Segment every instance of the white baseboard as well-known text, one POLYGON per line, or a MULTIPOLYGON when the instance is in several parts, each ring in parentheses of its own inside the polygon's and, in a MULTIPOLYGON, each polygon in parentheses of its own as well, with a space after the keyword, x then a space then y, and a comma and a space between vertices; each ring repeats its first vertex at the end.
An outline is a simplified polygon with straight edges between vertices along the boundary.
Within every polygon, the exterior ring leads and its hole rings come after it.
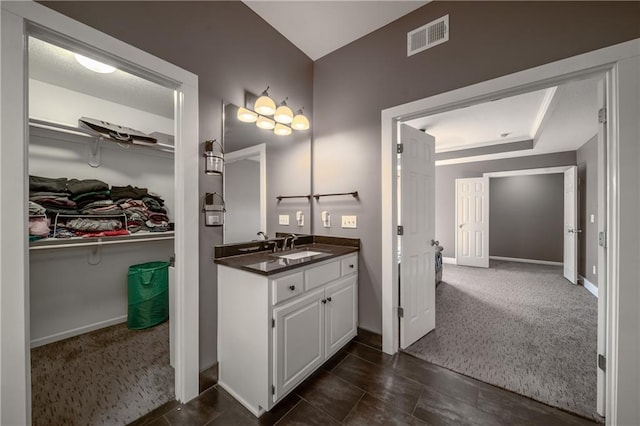
POLYGON ((31 340, 31 348, 34 348, 58 341, 90 332, 96 330, 125 322, 127 319, 127 314, 122 316, 76 328, 51 335, 31 340))
POLYGON ((538 264, 558 266, 562 266, 563 264, 562 262, 548 261, 532 259, 516 258, 497 256, 490 256, 489 258, 492 260, 497 260, 517 262, 526 263, 538 264))
POLYGON ((584 277, 580 275, 579 278, 581 281, 584 287, 597 298, 598 296, 598 287, 589 281, 584 277))
POLYGON ((443 264, 450 264, 457 265, 457 259, 453 257, 443 257, 442 260, 443 260, 443 264))

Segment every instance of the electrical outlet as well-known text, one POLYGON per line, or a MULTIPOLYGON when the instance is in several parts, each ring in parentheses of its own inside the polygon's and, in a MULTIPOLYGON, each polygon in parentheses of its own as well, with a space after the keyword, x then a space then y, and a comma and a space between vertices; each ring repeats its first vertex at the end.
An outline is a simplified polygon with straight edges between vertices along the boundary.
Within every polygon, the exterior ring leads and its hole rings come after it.
POLYGON ((595 216, 596 215, 592 214, 590 216, 590 223, 593 223, 591 224, 595 223, 595 216))
POLYGON ((596 275, 596 265, 593 265, 592 267, 592 271, 593 275, 596 275))
POLYGON ((289 219, 290 219, 289 215, 279 215, 279 225, 289 225, 289 219))
POLYGON ((342 228, 353 228, 353 229, 357 228, 357 216, 353 215, 355 216, 342 216, 342 228))

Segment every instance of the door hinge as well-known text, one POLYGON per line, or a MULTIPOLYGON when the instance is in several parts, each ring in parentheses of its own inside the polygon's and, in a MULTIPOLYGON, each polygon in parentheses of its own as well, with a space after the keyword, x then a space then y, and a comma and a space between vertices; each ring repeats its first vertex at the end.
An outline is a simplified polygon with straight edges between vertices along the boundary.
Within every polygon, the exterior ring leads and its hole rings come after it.
POLYGON ((402 225, 398 225, 400 226, 397 226, 397 235, 403 235, 404 233, 404 229, 402 225))
POLYGON ((271 389, 272 395, 275 395, 275 386, 273 385, 272 384, 271 389))
POLYGON ((403 318, 404 316, 404 311, 403 307, 398 306, 400 307, 397 308, 398 316, 399 318, 403 318))
POLYGON ((403 145, 404 144, 400 143, 398 144, 397 145, 397 154, 402 154, 403 152, 403 145))
POLYGON ((606 359, 605 355, 599 354, 598 355, 598 368, 602 370, 604 372, 606 372, 606 359))
POLYGON ((275 318, 272 318, 271 325, 272 328, 275 328, 275 318))
POLYGON ((606 123, 607 121, 607 112, 606 108, 602 108, 598 110, 598 119, 599 123, 606 123))
POLYGON ((601 231, 603 232, 599 232, 598 236, 599 242, 599 246, 606 248, 607 246, 607 236, 606 231, 601 231))

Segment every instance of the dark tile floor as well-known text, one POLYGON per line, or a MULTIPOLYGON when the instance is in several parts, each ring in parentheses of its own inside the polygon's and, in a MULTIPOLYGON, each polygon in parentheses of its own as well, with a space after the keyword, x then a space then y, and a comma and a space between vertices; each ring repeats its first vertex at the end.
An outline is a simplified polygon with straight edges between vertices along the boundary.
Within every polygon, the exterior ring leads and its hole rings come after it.
POLYGON ((349 344, 268 413, 257 419, 219 386, 213 386, 187 404, 169 403, 133 423, 137 426, 180 425, 198 426, 205 425, 367 425, 588 425, 595 423, 423 361, 403 353, 390 356, 381 352, 379 338, 362 332, 359 337, 349 344))

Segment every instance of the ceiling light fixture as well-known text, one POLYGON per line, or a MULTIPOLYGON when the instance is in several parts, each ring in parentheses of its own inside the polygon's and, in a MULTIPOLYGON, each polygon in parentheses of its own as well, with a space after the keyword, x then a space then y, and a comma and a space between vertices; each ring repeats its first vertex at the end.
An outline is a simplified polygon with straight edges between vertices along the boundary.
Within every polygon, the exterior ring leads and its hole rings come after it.
POLYGON ((291 134, 293 130, 289 127, 280 123, 276 123, 274 130, 274 133, 279 136, 287 136, 291 134))
POLYGON ((309 129, 310 125, 308 118, 303 114, 303 109, 301 109, 297 111, 297 112, 291 123, 291 127, 296 130, 305 130, 309 129))
POLYGON ((117 69, 110 65, 105 64, 96 60, 83 56, 79 54, 75 53, 74 55, 77 62, 84 66, 86 68, 90 70, 95 72, 105 74, 112 73, 117 69))
POLYGON ((269 118, 259 115, 256 122, 256 126, 262 129, 269 130, 270 130, 274 129, 275 125, 275 121, 269 118))
POLYGON ((269 85, 258 98, 255 102, 254 106, 254 110, 259 114, 267 116, 270 116, 274 114, 276 110, 276 106, 274 101, 269 97, 268 93, 269 85))
POLYGON ((237 117, 240 121, 248 123, 253 123, 257 121, 258 119, 258 114, 255 112, 245 108, 241 107, 240 107, 237 112, 237 117))

